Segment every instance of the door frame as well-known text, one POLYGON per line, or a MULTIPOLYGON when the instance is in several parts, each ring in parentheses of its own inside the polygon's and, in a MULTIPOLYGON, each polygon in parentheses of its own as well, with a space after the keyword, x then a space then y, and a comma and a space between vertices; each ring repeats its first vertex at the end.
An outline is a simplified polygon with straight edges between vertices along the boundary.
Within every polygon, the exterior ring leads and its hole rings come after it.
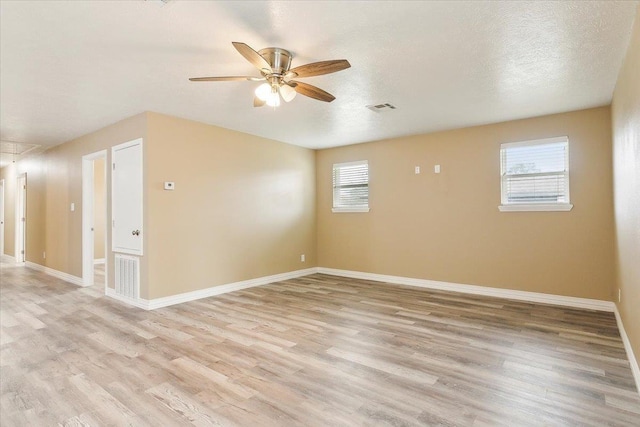
POLYGON ((26 172, 21 174, 18 174, 16 184, 16 197, 15 210, 16 214, 15 241, 15 257, 16 263, 24 264, 26 260, 26 253, 27 205, 27 176, 26 172))
MULTIPOLYGON (((92 286, 94 283, 94 210, 94 160, 104 159, 104 181, 106 186, 107 180, 107 149, 82 156, 82 280, 83 286, 92 286)), ((104 235, 105 253, 105 290, 108 283, 107 277, 108 271, 107 231, 108 228, 105 223, 104 235)), ((108 211, 106 206, 107 196, 105 190, 105 218, 107 218, 108 211)))

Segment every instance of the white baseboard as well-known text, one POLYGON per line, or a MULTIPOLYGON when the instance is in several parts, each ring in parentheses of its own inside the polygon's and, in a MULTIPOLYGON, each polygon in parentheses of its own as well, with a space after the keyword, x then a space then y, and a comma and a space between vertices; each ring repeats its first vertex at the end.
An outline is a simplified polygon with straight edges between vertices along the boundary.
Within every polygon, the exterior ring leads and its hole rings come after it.
POLYGON ((113 289, 107 288, 106 295, 114 298, 131 305, 147 310, 152 310, 173 305, 196 300, 226 293, 290 279, 309 275, 317 272, 317 268, 311 268, 300 270, 268 276, 217 286, 195 291, 164 297, 149 300, 141 298, 133 299, 117 295, 113 289))
POLYGON ((146 310, 150 310, 149 305, 150 307, 150 301, 145 299, 139 298, 131 298, 120 295, 116 293, 115 289, 106 287, 105 291, 105 295, 130 305, 146 310))
POLYGON ((611 312, 615 310, 615 304, 609 301, 572 297, 541 293, 480 286, 437 281, 379 274, 319 267, 318 273, 389 283, 462 293, 488 296, 500 298, 564 306, 611 312))
POLYGON ((619 331, 628 357, 638 393, 640 393, 640 369, 624 327, 623 323, 615 303, 609 301, 572 297, 540 293, 470 285, 394 276, 318 267, 318 273, 396 284, 463 293, 480 295, 531 302, 564 306, 610 312, 614 313, 619 331))
POLYGON ((105 258, 101 258, 97 259, 94 259, 94 265, 103 264, 105 264, 105 258))
POLYGON ((638 360, 635 356, 631 344, 627 335, 620 315, 616 304, 614 311, 619 331, 630 363, 630 367, 635 381, 637 391, 640 395, 640 367, 638 363, 638 360))
POLYGON ((150 310, 196 300, 239 290, 318 273, 411 286, 462 293, 488 296, 500 298, 594 310, 611 312, 615 312, 615 303, 608 301, 515 290, 454 283, 362 272, 321 267, 315 267, 307 269, 284 273, 227 284, 190 292, 149 300, 141 298, 137 299, 132 299, 116 295, 114 290, 107 288, 107 295, 134 306, 150 310))
MULTIPOLYGON (((565 296, 541 293, 480 286, 413 278, 320 267, 311 268, 268 276, 217 286, 195 291, 150 300, 142 299, 130 299, 116 294, 112 289, 108 288, 106 294, 117 299, 135 306, 149 310, 164 307, 257 286, 318 273, 411 286, 469 294, 481 295, 516 300, 612 312, 617 311, 614 302, 599 300, 565 296)), ((82 278, 27 261, 25 265, 30 268, 41 271, 79 286, 84 286, 82 278)))
MULTIPOLYGON (((454 283, 387 275, 321 267, 315 267, 247 280, 150 300, 141 298, 133 299, 116 294, 114 289, 106 288, 106 295, 130 305, 146 310, 151 310, 231 292, 317 273, 397 284, 424 288, 495 297, 500 298, 604 311, 614 312, 623 343, 628 357, 638 392, 640 392, 640 369, 615 303, 608 301, 564 296, 541 293, 454 283)), ((79 286, 83 286, 82 278, 27 261, 26 267, 40 271, 79 286)))
POLYGON ((76 276, 34 263, 32 262, 26 261, 25 266, 32 269, 40 271, 68 282, 81 287, 84 287, 83 278, 76 276))

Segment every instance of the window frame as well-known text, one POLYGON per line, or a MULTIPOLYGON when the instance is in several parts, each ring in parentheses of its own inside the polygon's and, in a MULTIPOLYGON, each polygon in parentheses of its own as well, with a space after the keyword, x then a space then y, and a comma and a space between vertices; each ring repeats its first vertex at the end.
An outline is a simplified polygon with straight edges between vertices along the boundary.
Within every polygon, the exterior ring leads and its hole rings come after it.
MULTIPOLYGON (((569 139, 567 136, 556 137, 507 143, 500 144, 500 180, 501 202, 498 208, 501 212, 528 211, 532 212, 537 211, 570 211, 573 207, 570 196, 569 139), (550 144, 563 143, 566 145, 566 155, 564 160, 565 193, 566 202, 527 202, 521 203, 515 202, 508 202, 506 190, 507 177, 514 176, 505 173, 504 168, 505 164, 504 159, 505 152, 510 148, 550 144)), ((535 173, 535 175, 551 175, 558 172, 548 172, 546 173, 535 173)))
POLYGON ((368 160, 355 161, 338 163, 334 163, 332 167, 332 213, 365 213, 370 211, 369 204, 369 183, 370 179, 369 170, 369 164, 368 160), (334 183, 334 178, 336 169, 339 168, 351 166, 357 166, 360 165, 367 165, 367 205, 340 206, 336 207, 336 187, 334 183))

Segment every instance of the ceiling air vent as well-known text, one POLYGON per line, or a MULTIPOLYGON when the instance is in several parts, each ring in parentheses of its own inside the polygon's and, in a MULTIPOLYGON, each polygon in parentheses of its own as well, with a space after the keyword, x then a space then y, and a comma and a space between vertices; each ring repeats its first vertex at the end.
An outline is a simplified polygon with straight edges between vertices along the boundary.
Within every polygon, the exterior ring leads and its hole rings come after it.
POLYGON ((375 112, 381 113, 382 112, 386 112, 391 110, 395 110, 397 107, 389 103, 382 103, 384 104, 369 105, 365 106, 369 109, 375 112))
POLYGON ((0 141, 0 153, 4 154, 8 154, 16 156, 23 155, 39 147, 38 145, 7 141, 0 141))

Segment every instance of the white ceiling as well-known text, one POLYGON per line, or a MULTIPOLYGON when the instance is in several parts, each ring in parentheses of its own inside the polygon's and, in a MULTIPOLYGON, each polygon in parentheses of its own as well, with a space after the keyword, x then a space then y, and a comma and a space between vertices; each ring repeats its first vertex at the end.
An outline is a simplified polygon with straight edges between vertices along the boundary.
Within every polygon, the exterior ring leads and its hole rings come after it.
POLYGON ((590 1, 534 2, 303 1, 250 2, 162 1, 1 1, 0 6, 0 140, 49 146, 59 144, 143 111, 154 111, 191 119, 307 147, 321 148, 600 106, 610 103, 616 79, 627 47, 637 2, 590 1), (277 109, 252 107, 254 82, 189 82, 188 77, 259 74, 232 46, 231 41, 243 41, 257 50, 270 46, 284 47, 294 53, 293 66, 328 59, 348 59, 353 67, 334 74, 303 79, 337 96, 333 103, 324 103, 301 96, 277 109), (393 103, 398 109, 383 113, 372 112, 366 104, 393 103))

